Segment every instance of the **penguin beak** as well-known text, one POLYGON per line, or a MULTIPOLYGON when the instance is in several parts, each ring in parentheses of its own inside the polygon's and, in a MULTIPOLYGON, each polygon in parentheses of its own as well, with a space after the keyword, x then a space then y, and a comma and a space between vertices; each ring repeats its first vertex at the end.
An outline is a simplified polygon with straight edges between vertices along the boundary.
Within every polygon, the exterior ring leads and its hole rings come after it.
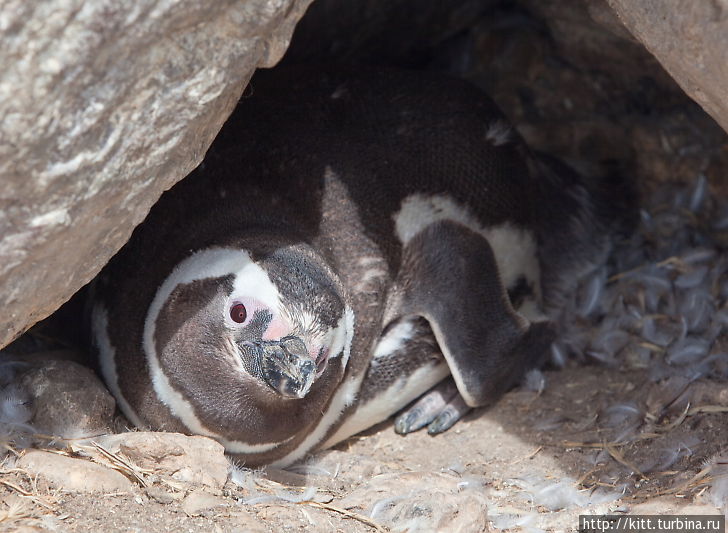
POLYGON ((317 366, 310 356, 305 343, 299 337, 289 336, 276 341, 261 341, 253 343, 257 349, 260 359, 262 377, 271 388, 283 396, 290 398, 304 398, 309 391, 316 376, 317 366))

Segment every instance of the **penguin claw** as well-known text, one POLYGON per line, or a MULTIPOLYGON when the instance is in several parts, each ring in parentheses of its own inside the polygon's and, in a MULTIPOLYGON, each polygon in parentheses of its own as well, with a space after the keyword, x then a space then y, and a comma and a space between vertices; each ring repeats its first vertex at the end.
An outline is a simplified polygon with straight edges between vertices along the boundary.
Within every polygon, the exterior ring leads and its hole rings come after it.
POLYGON ((394 428, 396 433, 403 435, 407 434, 422 428, 428 422, 424 420, 420 409, 413 408, 401 414, 395 419, 394 428))
POLYGON ((445 407, 435 419, 428 426, 428 434, 435 435, 448 430, 459 420, 473 408, 467 405, 462 397, 458 393, 445 407))
POLYGON ((471 409, 460 396, 452 379, 446 379, 422 396, 410 407, 406 409, 395 419, 394 428, 396 433, 404 435, 418 430, 426 426, 428 427, 428 433, 432 435, 442 433, 451 427, 471 409))

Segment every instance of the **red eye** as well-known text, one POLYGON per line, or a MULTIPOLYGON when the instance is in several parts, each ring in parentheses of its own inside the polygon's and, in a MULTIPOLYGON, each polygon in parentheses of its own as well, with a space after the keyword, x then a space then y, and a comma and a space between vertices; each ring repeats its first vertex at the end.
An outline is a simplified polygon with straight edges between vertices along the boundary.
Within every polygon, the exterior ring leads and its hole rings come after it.
POLYGON ((230 308, 230 315, 232 320, 237 323, 244 323, 247 317, 247 312, 245 306, 241 303, 237 303, 230 308))

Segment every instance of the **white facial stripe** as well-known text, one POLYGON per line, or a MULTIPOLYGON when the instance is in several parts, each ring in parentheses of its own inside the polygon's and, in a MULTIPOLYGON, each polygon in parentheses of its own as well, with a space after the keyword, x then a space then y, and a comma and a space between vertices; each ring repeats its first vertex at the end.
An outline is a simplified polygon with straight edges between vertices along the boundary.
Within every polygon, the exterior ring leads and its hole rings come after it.
POLYGON ((287 455, 271 464, 271 466, 279 468, 287 466, 301 459, 315 447, 324 437, 329 428, 338 420, 345 408, 352 404, 355 401, 365 374, 363 371, 360 375, 352 377, 339 386, 330 403, 328 408, 318 424, 307 437, 303 440, 299 446, 287 455))
POLYGON ((231 274, 238 275, 237 282, 241 272, 252 275, 261 285, 256 287, 243 282, 240 286, 253 288, 252 296, 266 303, 270 302, 276 304, 272 308, 277 308, 277 290, 274 294, 267 285, 272 285, 269 279, 261 280, 258 270, 263 271, 252 260, 247 252, 228 248, 210 248, 196 253, 179 263, 170 276, 162 283, 150 306, 145 322, 143 344, 149 367, 153 386, 157 396, 185 425, 191 432, 215 438, 231 453, 262 453, 273 449, 287 441, 258 444, 227 440, 205 427, 195 414, 191 404, 176 390, 171 385, 166 375, 162 372, 154 341, 156 320, 163 306, 177 285, 192 282, 196 280, 226 276, 231 274))
POLYGON ((141 420, 124 397, 118 383, 118 375, 116 370, 115 349, 111 344, 108 332, 108 312, 100 304, 96 303, 92 310, 92 327, 93 337, 99 352, 99 359, 100 369, 107 385, 125 416, 136 426, 141 428, 145 427, 141 420))
POLYGON ((247 259, 247 263, 240 268, 233 271, 228 271, 228 273, 235 273, 235 277, 231 297, 233 299, 237 296, 242 296, 254 298, 272 310, 277 310, 281 308, 280 297, 277 288, 271 281, 266 273, 259 265, 255 264, 246 252, 234 251, 235 253, 244 254, 247 259))
POLYGON ((343 316, 339 320, 335 328, 331 329, 329 335, 321 343, 329 347, 329 358, 334 359, 343 356, 342 363, 345 369, 348 358, 348 352, 350 347, 353 329, 353 313, 347 305, 343 316))
POLYGON ((540 291, 539 270, 536 252, 536 242, 531 232, 514 226, 508 222, 495 226, 484 228, 469 211, 466 206, 459 205, 449 197, 440 195, 430 196, 415 194, 406 198, 402 203, 401 210, 394 215, 396 231, 401 242, 406 245, 412 238, 431 224, 441 221, 452 221, 460 224, 481 235, 488 240, 494 254, 503 285, 507 288, 513 285, 523 275, 534 287, 536 291, 540 291))
POLYGON ((371 400, 365 404, 358 406, 356 410, 324 444, 325 448, 332 446, 353 435, 365 430, 386 419, 429 390, 447 376, 449 372, 447 365, 443 364, 429 365, 418 369, 408 376, 403 376, 394 383, 386 391, 381 391, 371 400))
POLYGON ((390 356, 403 348, 405 343, 411 339, 415 331, 414 325, 412 320, 403 320, 394 325, 379 341, 376 346, 373 355, 373 359, 390 356))

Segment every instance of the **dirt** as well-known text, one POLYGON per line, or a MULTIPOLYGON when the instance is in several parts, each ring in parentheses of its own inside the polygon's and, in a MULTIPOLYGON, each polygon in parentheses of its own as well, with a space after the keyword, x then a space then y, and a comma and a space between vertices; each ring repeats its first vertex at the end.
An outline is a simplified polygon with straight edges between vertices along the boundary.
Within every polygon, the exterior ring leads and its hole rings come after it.
MULTIPOLYGON (((724 414, 696 412, 686 417, 681 409, 652 424, 642 425, 633 444, 608 446, 615 431, 604 427, 605 409, 646 395, 646 376, 591 366, 546 372, 547 386, 541 393, 520 389, 508 393, 495 407, 474 411, 445 434, 433 437, 423 432, 399 437, 389 421, 314 457, 291 471, 238 472, 244 477, 243 488, 229 480, 223 491, 206 491, 211 502, 194 503, 190 493, 199 496, 201 489, 185 484, 137 487, 130 493, 95 495, 72 494, 49 488, 42 478, 32 479, 25 473, 6 469, 0 478, 0 527, 4 531, 220 531, 224 532, 335 531, 434 531, 455 520, 465 523, 461 531, 478 531, 495 524, 557 531, 576 529, 579 513, 638 512, 673 514, 686 512, 717 513, 708 501, 706 490, 709 479, 702 468, 728 438, 724 414), (665 447, 690 435, 694 438, 690 451, 666 469, 637 473, 639 466, 660 453, 665 447), (576 490, 555 503, 546 494, 561 480, 576 490), (418 521, 412 523, 413 509, 419 512, 418 521), (298 502, 303 492, 305 487, 314 487, 298 502), (380 509, 369 519, 377 502, 380 509), (583 505, 590 498, 597 503, 583 505)), ((695 385, 712 391, 710 381, 695 385)), ((703 389, 702 402, 711 401, 703 389)))

